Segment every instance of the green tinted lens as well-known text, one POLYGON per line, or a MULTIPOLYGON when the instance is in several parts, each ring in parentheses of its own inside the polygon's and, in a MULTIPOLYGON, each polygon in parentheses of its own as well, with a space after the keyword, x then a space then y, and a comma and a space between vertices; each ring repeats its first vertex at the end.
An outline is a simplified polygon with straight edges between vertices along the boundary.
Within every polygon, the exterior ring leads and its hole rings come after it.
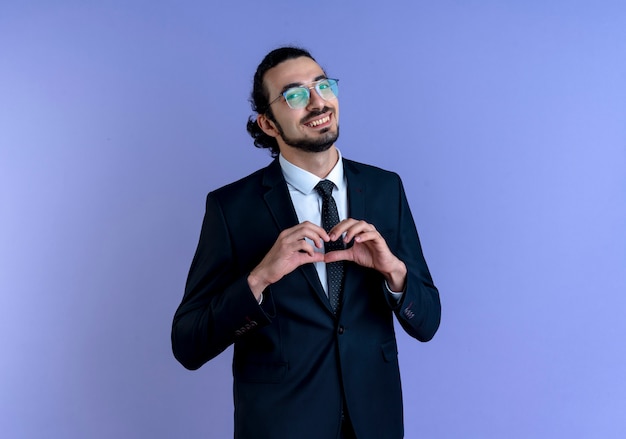
MULTIPOLYGON (((300 109, 306 107, 309 102, 310 98, 310 87, 298 86, 300 87, 293 87, 287 90, 282 94, 289 107, 293 109, 300 109)), ((338 81, 334 79, 324 79, 315 83, 314 87, 319 96, 326 100, 335 99, 338 95, 338 81)))
POLYGON ((283 95, 288 105, 293 109, 304 108, 307 104, 309 100, 309 90, 304 87, 295 87, 287 90, 283 95))
POLYGON ((316 85, 316 89, 321 97, 326 100, 329 100, 337 97, 338 91, 337 81, 333 79, 326 79, 321 81, 316 85))

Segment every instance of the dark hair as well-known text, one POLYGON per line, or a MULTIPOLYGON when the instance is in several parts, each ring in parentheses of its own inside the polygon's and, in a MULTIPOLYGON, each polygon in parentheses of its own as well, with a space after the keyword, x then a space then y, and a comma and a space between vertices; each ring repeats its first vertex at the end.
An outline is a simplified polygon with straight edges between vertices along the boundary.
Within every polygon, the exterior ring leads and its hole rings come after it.
MULTIPOLYGON (((272 68, 285 61, 296 58, 305 57, 315 60, 307 50, 301 48, 288 46, 279 48, 272 51, 267 54, 258 66, 253 81, 253 87, 250 99, 252 110, 258 114, 266 114, 270 120, 275 120, 269 105, 269 96, 263 82, 266 72, 272 68)), ((254 140, 254 145, 259 148, 267 148, 270 150, 272 157, 277 157, 280 151, 276 139, 264 133, 258 125, 254 116, 249 116, 247 123, 247 130, 254 140)))

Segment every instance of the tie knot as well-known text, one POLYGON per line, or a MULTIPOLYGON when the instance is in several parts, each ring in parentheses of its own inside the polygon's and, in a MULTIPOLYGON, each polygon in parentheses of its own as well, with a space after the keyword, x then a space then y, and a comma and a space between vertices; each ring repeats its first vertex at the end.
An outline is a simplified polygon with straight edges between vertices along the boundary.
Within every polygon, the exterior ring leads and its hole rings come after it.
POLYGON ((332 191, 334 186, 333 182, 329 180, 322 180, 321 179, 315 187, 315 188, 322 197, 323 199, 327 199, 332 195, 332 191))

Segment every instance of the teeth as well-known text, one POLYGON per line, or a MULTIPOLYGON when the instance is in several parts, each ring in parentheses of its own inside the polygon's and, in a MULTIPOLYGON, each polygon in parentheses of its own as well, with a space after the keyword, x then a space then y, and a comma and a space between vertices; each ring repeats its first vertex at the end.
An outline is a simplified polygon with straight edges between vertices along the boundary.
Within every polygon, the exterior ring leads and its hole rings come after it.
POLYGON ((315 121, 313 121, 307 124, 308 126, 313 127, 320 125, 329 121, 331 117, 327 116, 323 118, 315 121))

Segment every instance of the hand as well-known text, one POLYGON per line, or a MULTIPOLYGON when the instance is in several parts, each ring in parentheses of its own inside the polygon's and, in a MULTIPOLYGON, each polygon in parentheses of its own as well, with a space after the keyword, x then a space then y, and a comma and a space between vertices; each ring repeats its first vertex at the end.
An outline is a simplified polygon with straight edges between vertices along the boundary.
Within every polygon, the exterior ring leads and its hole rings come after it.
POLYGON ((316 252, 313 246, 304 239, 309 238, 317 248, 323 248, 325 241, 329 241, 330 237, 322 228, 308 221, 305 221, 280 233, 275 243, 260 263, 252 271, 248 277, 248 283, 257 300, 266 287, 276 282, 303 264, 314 262, 320 262, 324 260, 324 254, 316 252))
POLYGON ((374 269, 382 273, 392 291, 402 291, 405 285, 407 272, 406 265, 391 252, 385 240, 372 224, 366 222, 348 218, 337 224, 329 233, 331 240, 341 239, 341 235, 346 234, 343 239, 346 244, 354 239, 353 247, 343 250, 339 250, 327 253, 324 259, 326 263, 342 260, 352 261, 362 266, 374 269))

